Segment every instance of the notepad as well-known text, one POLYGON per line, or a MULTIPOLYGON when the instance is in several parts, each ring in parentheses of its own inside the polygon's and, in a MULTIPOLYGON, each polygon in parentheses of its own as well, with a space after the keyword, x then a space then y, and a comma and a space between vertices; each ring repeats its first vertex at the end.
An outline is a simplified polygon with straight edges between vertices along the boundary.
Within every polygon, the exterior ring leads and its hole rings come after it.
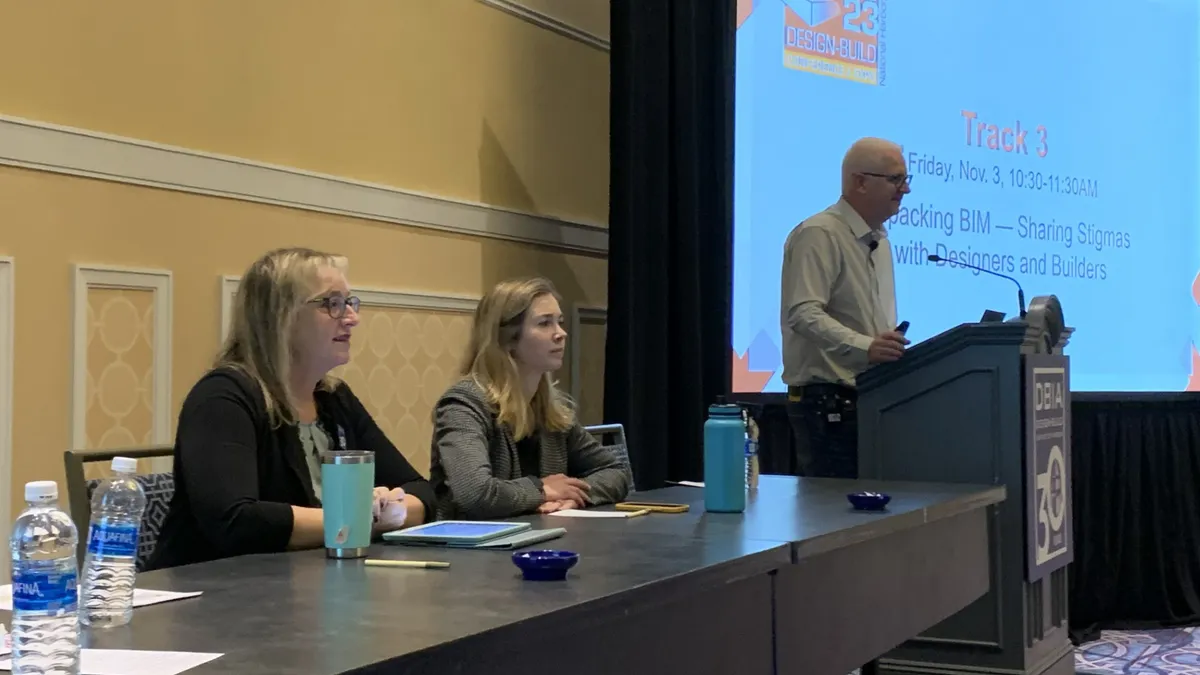
MULTIPOLYGON (((203 592, 176 592, 135 588, 133 595, 133 607, 136 608, 198 596, 203 592)), ((12 612, 12 586, 9 584, 0 586, 0 610, 12 612)))

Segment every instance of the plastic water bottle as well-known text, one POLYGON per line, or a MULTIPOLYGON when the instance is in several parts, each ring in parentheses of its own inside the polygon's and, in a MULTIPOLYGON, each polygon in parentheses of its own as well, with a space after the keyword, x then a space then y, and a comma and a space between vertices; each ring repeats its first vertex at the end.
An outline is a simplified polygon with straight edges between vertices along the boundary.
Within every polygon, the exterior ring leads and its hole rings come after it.
POLYGON ((71 518, 57 506, 58 490, 55 481, 35 481, 25 485, 26 509, 18 516, 10 540, 12 571, 13 612, 12 617, 12 675, 75 675, 79 672, 80 628, 78 616, 78 599, 76 550, 78 542, 78 532, 71 518))
POLYGON ((94 490, 91 507, 92 513, 89 530, 81 599, 83 605, 81 617, 84 624, 94 627, 112 627, 128 624, 132 617, 132 603, 136 572, 136 557, 142 517, 146 504, 146 498, 142 486, 132 477, 137 468, 136 459, 117 457, 112 460, 111 467, 115 475, 102 483, 94 490))
POLYGON ((704 426, 704 493, 706 510, 712 512, 736 513, 745 511, 746 497, 745 464, 745 427, 742 420, 742 412, 740 406, 724 403, 724 397, 719 397, 718 402, 709 408, 709 416, 704 426))
POLYGON ((759 484, 760 468, 760 463, 758 449, 758 442, 756 438, 748 435, 745 442, 745 472, 746 488, 752 491, 757 490, 759 484))
POLYGON ((760 470, 758 448, 758 431, 757 424, 747 409, 743 409, 743 421, 745 428, 745 470, 746 488, 751 491, 757 490, 760 470))

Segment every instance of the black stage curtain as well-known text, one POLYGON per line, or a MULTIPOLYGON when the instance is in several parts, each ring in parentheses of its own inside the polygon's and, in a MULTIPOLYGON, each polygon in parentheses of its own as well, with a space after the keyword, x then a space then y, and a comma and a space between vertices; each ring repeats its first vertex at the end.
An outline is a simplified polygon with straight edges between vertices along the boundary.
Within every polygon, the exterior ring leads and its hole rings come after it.
POLYGON ((730 371, 730 296, 732 229, 733 76, 735 27, 735 0, 613 0, 611 4, 611 169, 608 310, 605 374, 605 420, 624 424, 638 489, 654 489, 667 481, 702 478, 702 431, 707 405, 728 390, 730 371))
POLYGON ((1200 394, 1111 395, 1074 394, 1072 410, 1072 456, 1075 561, 1069 571, 1071 624, 1077 638, 1089 637, 1098 628, 1200 624, 1200 394))
MULTIPOLYGON (((1075 394, 1072 407, 1073 532, 1076 558, 1069 571, 1071 629, 1075 641, 1091 639, 1102 628, 1136 628, 1200 624, 1200 394, 1075 394)), ((783 400, 762 402, 752 407, 760 426, 761 464, 765 473, 794 473, 794 452, 783 400)))

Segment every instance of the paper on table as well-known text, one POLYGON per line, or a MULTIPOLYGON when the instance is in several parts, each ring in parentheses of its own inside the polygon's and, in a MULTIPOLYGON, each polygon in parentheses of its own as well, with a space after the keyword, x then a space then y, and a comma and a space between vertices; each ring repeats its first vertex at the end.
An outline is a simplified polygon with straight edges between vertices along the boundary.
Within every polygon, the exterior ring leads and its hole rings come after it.
POLYGON ((680 486, 690 487, 703 488, 704 486, 704 482, 690 481, 678 481, 676 484, 680 486))
MULTIPOLYGON (((157 651, 87 649, 81 649, 80 675, 176 675, 218 658, 224 654, 217 653, 167 652, 157 651)), ((0 660, 0 670, 11 671, 11 660, 7 658, 0 660)))
POLYGON ((598 511, 574 509, 565 509, 549 513, 550 516, 585 518, 629 518, 637 512, 609 511, 598 511))
MULTIPOLYGON (((139 607, 199 596, 203 592, 175 592, 155 590, 139 589, 135 588, 133 596, 133 607, 139 607)), ((0 610, 12 611, 12 586, 9 584, 0 586, 0 610)))
POLYGON ((133 596, 133 607, 140 607, 194 597, 200 596, 203 592, 176 592, 135 588, 133 596))

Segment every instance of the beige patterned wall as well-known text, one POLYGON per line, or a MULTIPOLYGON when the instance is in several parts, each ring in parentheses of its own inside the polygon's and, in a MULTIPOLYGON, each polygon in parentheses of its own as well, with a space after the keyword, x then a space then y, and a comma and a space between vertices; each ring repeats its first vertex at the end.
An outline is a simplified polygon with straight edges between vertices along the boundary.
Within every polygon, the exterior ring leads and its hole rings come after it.
POLYGON ((580 399, 577 403, 581 422, 586 425, 603 424, 604 369, 606 328, 603 322, 582 322, 578 330, 578 334, 574 336, 575 347, 579 349, 580 381, 578 390, 580 399))
POLYGON ((350 363, 334 373, 346 381, 389 438, 419 472, 428 477, 432 428, 431 413, 438 398, 456 378, 469 338, 471 318, 469 314, 442 310, 398 308, 381 305, 370 306, 364 303, 359 324, 352 338, 350 363))
MULTIPOLYGON (((144 289, 90 288, 87 294, 87 316, 86 449, 107 449, 149 445, 153 442, 154 320, 154 290, 144 289)), ((95 463, 87 465, 86 476, 92 478, 109 474, 107 466, 95 463)))

